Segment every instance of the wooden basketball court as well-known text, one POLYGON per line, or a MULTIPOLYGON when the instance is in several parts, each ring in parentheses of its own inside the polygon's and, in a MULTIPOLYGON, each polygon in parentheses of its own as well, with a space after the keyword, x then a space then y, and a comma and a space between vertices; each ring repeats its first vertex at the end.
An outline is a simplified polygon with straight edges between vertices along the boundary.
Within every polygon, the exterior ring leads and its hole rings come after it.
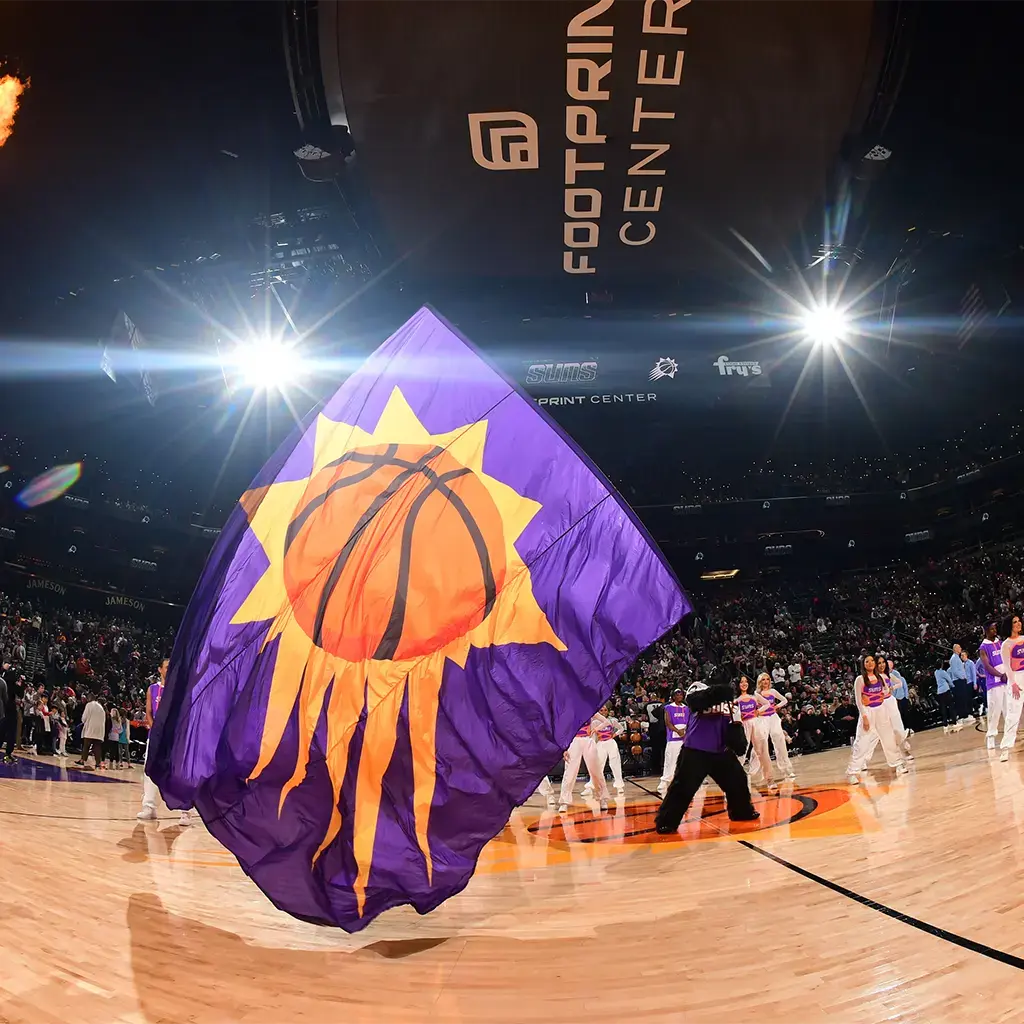
POLYGON ((864 786, 845 783, 846 749, 797 759, 798 783, 758 802, 762 822, 731 826, 712 786, 675 837, 653 833, 655 798, 635 783, 605 814, 584 802, 558 817, 536 797, 488 847, 469 889, 425 918, 405 909, 388 913, 358 936, 300 923, 275 910, 199 822, 187 829, 166 809, 157 822, 137 823, 141 772, 104 773, 104 778, 56 769, 49 758, 0 770, 0 1021, 9 1024, 141 1022, 454 1022, 693 1021, 737 1022, 1020 1021, 1024 1015, 1024 751, 1005 764, 974 729, 947 737, 936 731, 915 738, 916 763, 908 776, 895 780, 879 759, 864 786))

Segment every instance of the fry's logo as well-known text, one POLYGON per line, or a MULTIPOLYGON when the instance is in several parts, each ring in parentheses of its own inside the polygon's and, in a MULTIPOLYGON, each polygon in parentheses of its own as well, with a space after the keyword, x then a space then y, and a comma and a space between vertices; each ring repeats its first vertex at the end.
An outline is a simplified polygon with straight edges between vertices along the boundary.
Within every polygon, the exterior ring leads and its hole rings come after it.
POLYGON ((711 364, 716 367, 722 376, 729 376, 734 375, 745 377, 749 375, 758 376, 762 374, 762 368, 759 361, 731 361, 727 355, 721 355, 711 364))

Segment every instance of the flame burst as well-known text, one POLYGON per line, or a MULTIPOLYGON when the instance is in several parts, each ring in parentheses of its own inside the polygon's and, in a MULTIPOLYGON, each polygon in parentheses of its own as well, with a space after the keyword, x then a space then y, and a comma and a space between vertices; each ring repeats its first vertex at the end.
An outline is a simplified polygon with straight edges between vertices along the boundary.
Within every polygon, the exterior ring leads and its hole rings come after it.
POLYGON ((28 84, 11 75, 5 75, 0 80, 0 146, 4 145, 13 133, 14 120, 19 107, 19 101, 28 84))

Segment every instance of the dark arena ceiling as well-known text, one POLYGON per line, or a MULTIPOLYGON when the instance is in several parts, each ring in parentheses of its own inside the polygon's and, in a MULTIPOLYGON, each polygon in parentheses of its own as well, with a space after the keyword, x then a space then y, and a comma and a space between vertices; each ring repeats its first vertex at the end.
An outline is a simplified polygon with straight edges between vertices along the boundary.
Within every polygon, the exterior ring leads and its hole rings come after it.
MULTIPOLYGON (((123 489, 167 518, 163 549, 212 529, 286 431, 423 301, 451 319, 578 439, 680 560, 738 543, 750 565, 764 565, 765 536, 791 532, 806 549, 827 536, 818 564, 846 564, 871 547, 860 533, 892 499, 892 544, 921 529, 971 538, 985 506, 1011 500, 1020 404, 1012 378, 989 370, 1015 340, 1021 293, 1019 139, 1006 129, 1016 33, 1012 5, 760 0, 487 2, 321 0, 252 6, 242 26, 233 5, 150 5, 131 27, 118 9, 65 5, 45 28, 17 3, 0 14, 28 40, 17 62, 34 79, 3 161, 21 201, 10 212, 0 314, 9 340, 3 398, 13 472, 29 477, 36 464, 84 457, 87 469, 75 491, 102 505, 123 489), (299 338, 310 372, 287 402, 230 387, 221 356, 236 341, 262 331, 299 338), (852 335, 835 351, 808 344, 801 317, 820 304, 843 307, 852 335), (104 115, 82 124, 57 103, 53 80, 78 83, 83 107, 104 115), (870 507, 823 502, 849 493, 890 495, 870 507), (89 59, 66 43, 88 31, 97 42, 89 59), (167 80, 187 82, 178 101, 168 99, 167 80)), ((1002 530, 1010 514, 988 517, 985 529, 1002 530)))

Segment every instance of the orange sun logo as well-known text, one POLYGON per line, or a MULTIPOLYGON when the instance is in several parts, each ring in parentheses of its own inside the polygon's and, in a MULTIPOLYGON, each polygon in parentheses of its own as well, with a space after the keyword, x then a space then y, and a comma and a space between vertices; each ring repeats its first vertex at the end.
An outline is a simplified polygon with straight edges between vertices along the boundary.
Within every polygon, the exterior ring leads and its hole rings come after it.
POLYGON ((487 424, 484 420, 441 435, 429 435, 396 387, 372 433, 319 416, 316 426, 313 466, 308 477, 247 494, 241 501, 271 564, 232 619, 235 624, 272 620, 263 646, 279 639, 258 761, 249 778, 258 779, 272 762, 296 705, 300 737, 297 761, 290 776, 281 780, 279 812, 290 792, 304 781, 318 723, 326 706, 327 740, 325 757, 334 792, 333 816, 313 860, 336 838, 342 823, 338 803, 349 762, 350 744, 365 707, 365 730, 356 776, 353 831, 357 875, 354 887, 361 914, 372 860, 384 777, 394 754, 400 710, 407 696, 413 767, 413 809, 418 843, 432 877, 427 825, 436 781, 435 732, 443 670, 447 659, 464 666, 471 647, 546 643, 565 651, 533 596, 530 573, 513 544, 541 506, 483 471, 487 424))

